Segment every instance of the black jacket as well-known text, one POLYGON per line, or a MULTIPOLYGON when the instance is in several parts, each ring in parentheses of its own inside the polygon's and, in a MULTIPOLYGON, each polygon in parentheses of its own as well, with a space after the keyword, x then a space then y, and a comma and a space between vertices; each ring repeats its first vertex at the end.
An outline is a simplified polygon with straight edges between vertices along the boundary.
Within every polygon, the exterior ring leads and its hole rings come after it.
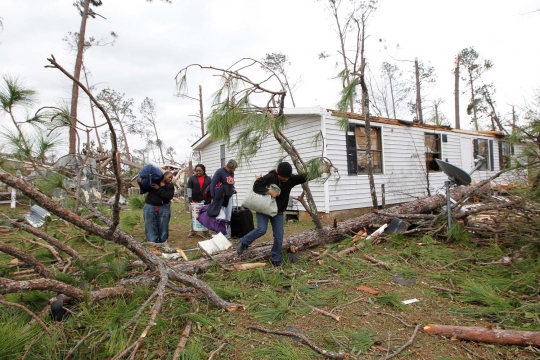
POLYGON ((174 187, 172 183, 169 183, 164 186, 162 186, 158 189, 151 188, 147 195, 145 199, 145 203, 150 205, 157 206, 169 204, 174 196, 174 187))
POLYGON ((194 175, 189 178, 187 185, 187 189, 192 189, 192 195, 190 199, 189 197, 190 202, 192 200, 196 202, 200 202, 204 200, 206 200, 203 196, 203 192, 206 188, 210 186, 211 182, 211 178, 207 175, 204 175, 204 182, 202 187, 201 189, 199 185, 198 176, 194 175))
POLYGON ((306 182, 307 178, 305 174, 294 174, 289 178, 287 182, 283 183, 279 181, 277 172, 273 169, 272 171, 256 180, 253 186, 253 191, 258 194, 262 194, 263 195, 268 193, 268 185, 273 184, 278 185, 281 190, 280 196, 276 197, 276 201, 278 209, 278 213, 281 213, 287 208, 291 190, 295 186, 306 182))

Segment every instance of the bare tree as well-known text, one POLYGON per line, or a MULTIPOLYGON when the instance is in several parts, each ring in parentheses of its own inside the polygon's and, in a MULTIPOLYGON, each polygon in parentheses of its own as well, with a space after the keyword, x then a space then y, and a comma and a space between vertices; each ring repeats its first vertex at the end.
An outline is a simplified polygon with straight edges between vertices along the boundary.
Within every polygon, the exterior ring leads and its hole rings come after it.
POLYGON ((296 106, 294 101, 293 94, 293 89, 296 84, 291 85, 288 76, 288 70, 287 68, 290 63, 288 56, 281 53, 267 53, 265 58, 260 61, 264 64, 263 69, 269 69, 275 72, 283 77, 283 83, 288 91, 290 98, 294 108, 296 106))
MULTIPOLYGON (((339 111, 345 112, 348 108, 351 112, 354 112, 354 104, 357 94, 356 88, 360 85, 361 89, 361 111, 365 118, 366 147, 367 169, 373 206, 376 210, 378 204, 376 190, 373 175, 373 166, 371 154, 371 130, 369 114, 370 106, 369 93, 366 78, 366 63, 365 52, 366 28, 368 21, 373 13, 377 8, 377 1, 373 0, 356 2, 353 3, 353 7, 348 11, 344 17, 344 26, 341 25, 339 8, 341 4, 341 0, 329 0, 327 5, 329 10, 335 18, 340 44, 340 50, 338 51, 343 61, 344 69, 337 75, 342 79, 343 87, 341 97, 337 105, 339 111), (353 49, 350 51, 346 51, 346 46, 347 34, 355 30, 356 36, 353 49)), ((348 121, 344 117, 339 125, 344 129, 348 129, 348 121)), ((325 54, 321 54, 320 57, 329 57, 325 54)))
POLYGON ((490 60, 479 60, 479 53, 472 47, 466 48, 461 51, 458 56, 460 67, 464 69, 467 75, 460 78, 467 82, 470 93, 470 101, 466 111, 469 115, 473 114, 472 121, 475 130, 479 130, 478 108, 482 99, 477 97, 477 93, 475 89, 475 81, 479 79, 481 75, 492 68, 493 64, 490 60))
POLYGON ((120 127, 121 134, 127 159, 131 161, 132 159, 128 142, 128 134, 138 134, 141 130, 141 124, 137 121, 136 117, 133 113, 134 100, 131 98, 125 99, 125 94, 121 94, 109 88, 102 90, 96 97, 99 102, 103 104, 105 109, 111 118, 112 121, 120 127))
POLYGON ((146 126, 150 126, 153 131, 153 135, 155 135, 155 139, 153 142, 157 147, 159 149, 162 163, 165 163, 165 160, 163 148, 164 147, 163 143, 159 138, 157 127, 157 117, 155 107, 155 102, 147 97, 146 97, 141 104, 139 110, 141 114, 143 123, 146 126))

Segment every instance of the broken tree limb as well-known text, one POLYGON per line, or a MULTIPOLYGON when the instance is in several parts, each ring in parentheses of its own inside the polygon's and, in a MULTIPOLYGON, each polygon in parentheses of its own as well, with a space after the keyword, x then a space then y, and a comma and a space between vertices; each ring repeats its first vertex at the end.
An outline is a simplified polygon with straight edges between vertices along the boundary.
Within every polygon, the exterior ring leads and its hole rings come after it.
POLYGON ((298 295, 298 292, 295 296, 303 303, 307 306, 313 310, 322 314, 326 316, 332 317, 335 320, 339 322, 340 320, 341 322, 342 317, 331 313, 321 309, 313 306, 309 304, 298 295))
POLYGON ((526 346, 533 345, 531 346, 540 347, 540 331, 526 331, 490 329, 485 327, 479 327, 457 326, 447 325, 429 324, 424 327, 424 332, 431 335, 437 335, 465 340, 477 341, 487 343, 526 346))
POLYGON ((33 268, 35 272, 46 278, 51 279, 55 277, 50 271, 49 269, 44 266, 41 262, 34 257, 27 253, 17 248, 7 244, 3 242, 0 242, 0 252, 10 255, 20 260, 33 268))
POLYGON ((390 359, 396 356, 413 343, 416 336, 421 326, 419 323, 415 328, 411 337, 406 343, 393 353, 392 354, 385 357, 385 360, 390 359))
MULTIPOLYGON (((353 235, 365 227, 376 222, 378 214, 371 212, 360 217, 354 218, 338 223, 337 227, 329 226, 325 226, 320 230, 314 229, 306 231, 296 235, 285 238, 283 242, 283 250, 287 250, 293 244, 298 247, 298 250, 303 250, 329 243, 341 241, 348 235, 353 235)), ((393 207, 386 210, 387 214, 400 214, 411 213, 416 214, 430 212, 435 210, 447 204, 444 196, 440 195, 436 195, 431 197, 421 199, 393 207)), ((231 251, 223 252, 213 255, 216 260, 230 263, 248 259, 269 257, 274 242, 268 242, 253 245, 241 255, 237 255, 236 251, 231 251)), ((193 274, 199 271, 205 271, 212 263, 207 259, 198 259, 172 266, 176 269, 185 273, 193 274)), ((451 190, 453 199, 461 199, 477 189, 488 185, 488 181, 482 181, 478 185, 470 187, 458 187, 451 190)))
POLYGON ((45 232, 38 229, 32 226, 25 224, 21 222, 15 222, 17 221, 11 223, 14 227, 34 235, 40 238, 62 251, 77 259, 81 259, 79 255, 74 249, 45 232))
POLYGON ((376 259, 367 254, 363 254, 362 257, 372 263, 377 266, 381 266, 388 270, 391 270, 391 267, 386 263, 376 259))
POLYGON ((299 339, 302 342, 311 348, 315 351, 329 358, 336 359, 345 359, 349 357, 349 353, 337 353, 324 350, 320 348, 307 338, 304 334, 287 331, 283 331, 273 330, 266 329, 257 325, 249 325, 248 329, 256 330, 261 332, 274 334, 287 336, 299 339))
MULTIPOLYGON (((24 194, 38 203, 39 205, 53 214, 86 231, 109 241, 113 242, 126 248, 145 263, 152 270, 159 270, 163 264, 165 264, 163 260, 155 255, 143 246, 131 236, 127 234, 117 227, 117 223, 115 218, 109 219, 104 216, 99 217, 109 226, 102 226, 71 211, 52 199, 48 197, 36 188, 22 179, 16 177, 0 168, 0 181, 19 190, 24 194)), ((165 269, 169 279, 179 281, 187 285, 197 288, 217 306, 228 311, 233 311, 239 308, 244 308, 244 305, 231 303, 224 300, 215 293, 205 282, 186 274, 166 265, 165 269)), ((75 297, 82 300, 82 297, 75 297)), ((70 295, 64 292, 60 291, 65 294, 70 295)))

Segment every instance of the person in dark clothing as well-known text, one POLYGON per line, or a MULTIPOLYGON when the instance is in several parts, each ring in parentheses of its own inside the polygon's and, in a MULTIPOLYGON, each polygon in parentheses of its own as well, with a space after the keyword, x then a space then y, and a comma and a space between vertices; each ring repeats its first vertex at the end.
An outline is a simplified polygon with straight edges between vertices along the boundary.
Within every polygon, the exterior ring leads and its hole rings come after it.
POLYGON ((252 242, 266 233, 269 220, 272 226, 274 241, 271 253, 271 263, 275 266, 282 266, 282 247, 284 231, 284 220, 283 213, 287 207, 291 190, 295 186, 306 182, 308 177, 304 174, 292 175, 292 167, 290 163, 286 162, 281 162, 276 169, 263 176, 256 180, 253 186, 253 191, 258 194, 265 195, 271 195, 276 201, 278 212, 274 217, 256 212, 257 227, 239 240, 237 247, 237 254, 242 254, 252 242), (279 196, 275 190, 268 190, 268 187, 272 184, 278 185, 281 190, 279 196))
MULTIPOLYGON (((236 161, 231 158, 224 167, 217 170, 212 178, 210 189, 212 199, 212 203, 208 209, 207 214, 212 217, 217 217, 219 214, 221 209, 224 208, 225 216, 225 220, 230 221, 232 212, 232 196, 236 191, 234 185, 234 172, 238 165, 236 161)), ((230 226, 227 226, 227 232, 226 237, 230 239, 230 226)))
MULTIPOLYGON (((211 178, 206 174, 205 170, 205 166, 202 164, 197 164, 195 167, 195 175, 191 176, 188 181, 187 186, 187 193, 188 199, 190 204, 195 203, 199 203, 203 202, 208 205, 212 199, 210 197, 206 198, 204 196, 204 191, 210 186, 211 182, 211 178)), ((192 227, 188 236, 189 237, 193 237, 196 233, 192 227)), ((204 236, 209 236, 208 231, 203 231, 204 236)))
POLYGON ((172 183, 173 176, 172 172, 168 171, 164 173, 164 174, 160 184, 151 184, 152 188, 146 196, 143 211, 145 226, 145 233, 148 241, 158 243, 164 243, 167 241, 169 234, 169 223, 171 215, 170 208, 170 203, 174 195, 174 187, 172 183))

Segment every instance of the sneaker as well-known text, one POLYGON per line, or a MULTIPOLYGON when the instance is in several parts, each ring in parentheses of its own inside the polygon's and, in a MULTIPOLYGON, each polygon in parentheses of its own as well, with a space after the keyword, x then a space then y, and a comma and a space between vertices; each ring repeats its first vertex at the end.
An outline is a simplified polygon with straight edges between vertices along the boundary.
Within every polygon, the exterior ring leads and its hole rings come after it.
POLYGON ((246 245, 244 245, 240 240, 237 245, 237 246, 236 250, 238 255, 240 255, 249 247, 246 245))
POLYGON ((272 266, 276 267, 280 267, 282 266, 282 262, 279 262, 271 261, 272 266))

